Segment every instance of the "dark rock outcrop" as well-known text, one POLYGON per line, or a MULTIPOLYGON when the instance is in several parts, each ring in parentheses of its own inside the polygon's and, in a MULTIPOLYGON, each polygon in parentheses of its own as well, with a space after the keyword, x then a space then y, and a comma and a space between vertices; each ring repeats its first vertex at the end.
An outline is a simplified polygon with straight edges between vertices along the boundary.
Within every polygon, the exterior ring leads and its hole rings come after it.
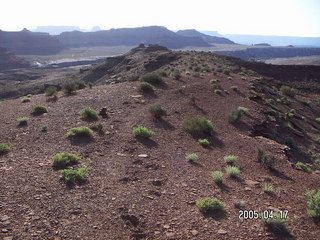
POLYGON ((24 68, 31 67, 31 64, 27 61, 21 58, 20 58, 9 52, 5 49, 0 47, 0 71, 3 70, 13 69, 20 68, 24 68))

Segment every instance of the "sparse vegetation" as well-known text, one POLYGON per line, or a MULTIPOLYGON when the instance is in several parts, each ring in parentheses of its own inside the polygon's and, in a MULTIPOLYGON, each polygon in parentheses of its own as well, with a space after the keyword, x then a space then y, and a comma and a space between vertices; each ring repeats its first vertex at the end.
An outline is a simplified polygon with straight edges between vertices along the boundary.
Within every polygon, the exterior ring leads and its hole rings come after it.
POLYGON ((228 155, 224 157, 225 162, 228 164, 234 164, 238 157, 233 155, 228 155))
POLYGON ((82 118, 86 120, 97 120, 98 118, 98 112, 95 110, 89 107, 86 107, 88 108, 83 108, 85 109, 81 110, 80 114, 81 118, 82 118))
POLYGON ((18 125, 19 126, 23 126, 27 125, 29 118, 25 117, 21 117, 23 118, 19 118, 17 119, 18 125))
POLYGON ((142 82, 146 82, 153 85, 160 84, 164 83, 163 82, 163 80, 161 76, 155 73, 148 73, 144 75, 140 78, 142 82))
POLYGON ((198 160, 199 158, 199 156, 197 154, 193 153, 189 154, 187 154, 186 157, 187 160, 191 162, 194 162, 198 160))
POLYGON ((279 117, 279 112, 273 109, 270 109, 270 108, 266 110, 265 113, 271 116, 278 117, 279 117))
POLYGON ((68 82, 64 84, 62 88, 65 93, 67 94, 71 94, 77 90, 77 85, 73 82, 68 82))
POLYGON ((294 97, 296 93, 296 90, 292 88, 291 88, 288 86, 281 86, 280 90, 282 94, 286 95, 290 97, 294 97))
POLYGON ((149 138, 155 135, 155 133, 147 128, 142 126, 138 126, 140 127, 133 128, 133 134, 135 137, 148 138, 149 138))
POLYGON ((93 136, 93 132, 90 128, 83 126, 79 126, 81 127, 76 127, 71 129, 67 132, 67 136, 70 137, 91 137, 93 136))
POLYGON ((0 155, 2 155, 8 153, 11 149, 11 148, 8 144, 4 143, 0 143, 0 155))
POLYGON ((148 111, 150 112, 153 118, 159 120, 164 116, 166 116, 167 112, 164 108, 161 107, 161 105, 157 105, 149 107, 148 111))
POLYGON ((21 101, 23 103, 30 102, 30 98, 26 96, 27 97, 23 97, 21 101))
POLYGON ((180 77, 182 77, 180 72, 178 71, 174 71, 172 75, 173 75, 174 79, 178 80, 182 78, 180 77))
POLYGON ((277 212, 276 211, 273 215, 273 217, 267 218, 262 217, 261 220, 262 222, 268 229, 269 230, 273 232, 286 232, 288 231, 285 225, 286 221, 286 218, 284 218, 277 212))
POLYGON ((153 86, 150 84, 146 82, 141 82, 139 86, 139 91, 142 92, 153 92, 154 90, 153 91, 153 86))
POLYGON ((35 115, 40 115, 48 112, 47 108, 43 105, 39 105, 41 104, 34 106, 32 114, 33 113, 35 115))
POLYGON ((41 131, 43 132, 47 132, 48 128, 48 126, 42 126, 41 131))
POLYGON ((240 173, 241 172, 239 168, 240 167, 234 166, 227 166, 225 169, 227 173, 230 177, 237 177, 240 173))
POLYGON ((215 171, 211 172, 211 175, 216 183, 221 183, 223 178, 223 172, 219 171, 215 171))
POLYGON ((269 193, 273 193, 273 185, 269 183, 264 183, 266 184, 263 184, 262 188, 264 192, 269 193))
POLYGON ((320 117, 318 118, 316 118, 315 121, 319 123, 320 123, 320 117))
POLYGON ((197 201, 196 200, 196 205, 199 209, 201 212, 205 213, 213 211, 222 210, 224 209, 224 203, 215 198, 211 198, 207 197, 201 200, 197 201))
POLYGON ((222 94, 222 90, 218 89, 215 89, 214 92, 216 94, 220 94, 218 95, 222 94))
POLYGON ((265 154, 265 152, 263 148, 257 147, 256 152, 257 150, 257 158, 258 162, 260 162, 264 167, 269 168, 269 169, 274 167, 278 160, 274 155, 270 154, 265 154))
POLYGON ((59 171, 62 175, 67 184, 71 184, 80 183, 86 180, 86 175, 88 171, 88 168, 84 166, 83 166, 76 169, 64 169, 59 171))
POLYGON ((201 133, 206 133, 211 134, 213 130, 213 126, 211 121, 203 117, 193 117, 195 118, 191 118, 184 120, 182 125, 184 129, 188 132, 192 134, 201 133))
POLYGON ((296 166, 301 168, 304 172, 309 173, 309 174, 312 173, 312 168, 306 164, 302 162, 298 162, 297 161, 296 166))
POLYGON ((320 137, 317 137, 316 140, 316 142, 320 144, 320 137))
POLYGON ((249 109, 244 107, 238 107, 238 109, 236 111, 232 112, 227 116, 228 120, 230 123, 234 123, 240 120, 241 117, 249 111, 249 109))
POLYGON ((238 91, 238 87, 236 86, 231 86, 231 89, 234 91, 238 91))
POLYGON ((79 163, 79 162, 81 158, 74 154, 70 153, 57 153, 53 158, 52 162, 52 166, 55 168, 64 168, 71 165, 79 163))
POLYGON ((198 143, 204 147, 207 147, 211 144, 209 140, 207 139, 198 139, 198 143))
POLYGON ((94 131, 96 131, 101 132, 104 127, 104 124, 101 122, 96 123, 93 127, 92 125, 91 129, 94 131))
POLYGON ((53 86, 49 86, 51 87, 46 88, 45 92, 45 96, 49 97, 52 96, 56 95, 57 93, 57 88, 53 86))
POLYGON ((320 216, 320 189, 316 189, 318 190, 313 190, 308 192, 307 195, 307 211, 308 215, 312 217, 316 217, 319 218, 320 216))

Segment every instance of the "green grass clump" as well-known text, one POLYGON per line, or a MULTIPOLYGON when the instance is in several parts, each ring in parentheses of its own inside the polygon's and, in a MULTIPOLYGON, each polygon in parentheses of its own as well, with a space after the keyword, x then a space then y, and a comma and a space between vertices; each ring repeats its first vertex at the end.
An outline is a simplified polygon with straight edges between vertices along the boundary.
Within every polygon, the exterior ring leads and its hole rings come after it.
POLYGON ((216 94, 220 94, 218 95, 222 94, 222 90, 218 89, 215 89, 214 92, 216 94))
POLYGON ((273 109, 270 109, 270 108, 266 110, 265 113, 271 116, 278 117, 279 117, 279 112, 273 109))
POLYGON ((163 82, 163 80, 161 76, 155 73, 148 73, 144 75, 139 79, 143 82, 146 82, 153 85, 160 84, 164 83, 163 82))
POLYGON ((62 87, 62 89, 65 93, 70 94, 74 93, 77 89, 77 84, 76 86, 75 82, 66 82, 62 87))
POLYGON ((0 155, 2 155, 8 153, 11 149, 11 148, 8 144, 4 143, 0 143, 0 155))
POLYGON ((231 89, 234 91, 238 91, 238 87, 236 86, 231 86, 231 89))
POLYGON ((46 126, 42 126, 41 129, 42 132, 47 132, 48 128, 48 126, 44 125, 46 126))
POLYGON ((86 120, 97 120, 98 118, 98 112, 95 110, 89 107, 86 107, 88 108, 83 108, 85 109, 81 110, 80 114, 81 118, 82 118, 86 120))
POLYGON ((237 177, 240 173, 241 172, 239 168, 240 167, 234 166, 227 166, 225 169, 227 173, 230 177, 237 177))
POLYGON ((59 171, 62 175, 67 184, 71 184, 80 183, 86 180, 86 175, 88 171, 88 168, 84 166, 83 166, 76 169, 64 169, 59 171))
POLYGON ((98 123, 90 128, 94 131, 98 131, 98 132, 102 131, 103 127, 104 129, 104 124, 102 122, 98 122, 98 123))
POLYGON ((177 80, 181 79, 181 77, 182 77, 180 72, 178 71, 174 71, 172 74, 173 77, 177 80))
POLYGON ((228 155, 224 157, 224 161, 225 160, 227 164, 234 164, 238 157, 233 155, 228 155))
POLYGON ((213 211, 222 210, 223 210, 225 206, 224 203, 215 198, 211 198, 207 197, 200 200, 196 201, 196 205, 199 209, 200 211, 204 213, 213 211))
POLYGON ((297 161, 296 166, 301 168, 304 172, 308 173, 312 173, 312 168, 304 163, 300 162, 298 162, 297 161))
POLYGON ((207 139, 198 139, 198 143, 204 147, 207 147, 211 144, 209 140, 207 139))
POLYGON ((154 90, 153 91, 153 86, 150 84, 146 82, 141 82, 138 89, 139 89, 140 92, 153 92, 154 90))
POLYGON ((316 142, 320 144, 320 137, 317 137, 316 142))
POLYGON ((140 126, 132 129, 134 130, 132 131, 134 136, 137 137, 145 138, 149 138, 155 135, 155 133, 147 128, 142 126, 140 126))
POLYGON ((288 231, 285 225, 286 221, 286 218, 281 218, 280 214, 278 212, 274 212, 273 217, 274 218, 266 218, 262 217, 261 220, 261 221, 267 228, 269 230, 273 232, 284 232, 286 233, 288 231))
POLYGON ((47 108, 44 106, 39 104, 39 105, 34 106, 33 111, 32 113, 36 115, 38 115, 43 114, 48 112, 47 108))
POLYGON ((197 154, 193 153, 189 154, 187 154, 186 157, 187 160, 191 162, 194 162, 198 160, 199 158, 199 156, 197 154))
POLYGON ((215 171, 211 172, 211 175, 216 183, 221 183, 223 178, 223 172, 219 171, 215 171))
POLYGON ((320 123, 320 117, 318 118, 316 118, 315 121, 319 123, 320 123))
POLYGON ((192 134, 201 133, 206 133, 211 134, 213 130, 213 126, 211 121, 203 117, 195 117, 187 119, 184 120, 182 125, 184 129, 188 132, 192 134))
POLYGON ((47 97, 52 96, 53 96, 57 94, 57 88, 53 86, 51 86, 45 89, 45 96, 49 96, 47 97))
POLYGON ((294 97, 296 93, 296 90, 287 86, 281 86, 280 90, 282 94, 286 95, 290 97, 294 97))
POLYGON ((258 146, 256 150, 257 154, 257 158, 258 162, 260 162, 265 168, 269 168, 269 169, 273 168, 275 164, 276 164, 278 160, 274 155, 270 154, 265 154, 265 150, 259 147, 258 146))
POLYGON ((312 217, 316 217, 319 218, 320 216, 320 189, 316 189, 318 190, 313 190, 308 192, 307 195, 307 211, 308 215, 312 217))
POLYGON ((76 164, 80 161, 81 158, 74 154, 70 153, 57 153, 53 158, 52 162, 52 166, 55 168, 64 168, 71 165, 76 164))
POLYGON ((81 127, 76 127, 71 129, 67 132, 67 136, 70 137, 92 137, 93 133, 93 132, 90 128, 83 126, 79 126, 81 127))
POLYGON ((247 113, 249 110, 248 108, 242 107, 238 107, 237 110, 231 113, 227 116, 229 122, 232 123, 239 121, 243 115, 247 113))
POLYGON ((23 103, 30 102, 30 98, 26 96, 27 97, 23 97, 21 101, 23 103))
POLYGON ((272 193, 273 191, 273 186, 274 185, 270 184, 267 183, 263 185, 262 188, 264 192, 268 193, 272 193))
POLYGON ((23 126, 27 125, 29 118, 25 117, 21 117, 23 118, 19 118, 17 119, 18 125, 19 126, 23 126))
POLYGON ((148 111, 150 112, 154 119, 160 120, 163 116, 166 116, 167 112, 164 108, 161 107, 161 105, 157 105, 149 107, 148 111))

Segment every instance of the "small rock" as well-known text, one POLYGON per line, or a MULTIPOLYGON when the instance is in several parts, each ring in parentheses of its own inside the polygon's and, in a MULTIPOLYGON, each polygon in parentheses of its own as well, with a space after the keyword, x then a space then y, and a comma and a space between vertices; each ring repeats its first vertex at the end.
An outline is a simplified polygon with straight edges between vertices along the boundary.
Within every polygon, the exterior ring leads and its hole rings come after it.
POLYGON ((148 158, 149 156, 146 154, 139 154, 138 157, 144 158, 148 158))
POLYGON ((133 95, 130 97, 135 98, 140 98, 144 96, 140 95, 133 95))
POLYGON ((97 229, 99 227, 96 226, 92 226, 93 229, 97 229))
POLYGON ((8 237, 4 237, 3 240, 13 240, 13 237, 11 236, 6 236, 8 237))
POLYGON ((196 230, 191 230, 191 234, 194 236, 197 236, 198 235, 198 231, 196 230))
POLYGON ((166 229, 169 229, 171 227, 167 224, 166 224, 162 226, 166 229))
POLYGON ((172 232, 168 232, 167 231, 166 236, 170 238, 174 237, 175 233, 172 232))
POLYGON ((162 232, 158 231, 155 231, 154 234, 156 235, 158 235, 162 232))
POLYGON ((11 218, 9 216, 5 215, 4 215, 0 217, 0 221, 3 222, 7 221, 11 218))
POLYGON ((252 191, 252 189, 248 187, 245 187, 244 190, 247 191, 252 191))
POLYGON ((8 229, 2 229, 1 232, 4 233, 8 233, 8 229))
POLYGON ((247 180, 244 181, 245 184, 251 186, 255 186, 261 184, 257 181, 255 181, 247 179, 247 180))
POLYGON ((126 155, 127 154, 120 153, 116 153, 117 156, 120 156, 125 157, 126 155))
POLYGON ((246 203, 246 201, 240 200, 238 202, 237 200, 234 204, 235 207, 240 209, 241 208, 245 207, 246 203))
POLYGON ((223 235, 227 234, 227 231, 223 230, 224 229, 219 229, 218 232, 218 234, 223 235))

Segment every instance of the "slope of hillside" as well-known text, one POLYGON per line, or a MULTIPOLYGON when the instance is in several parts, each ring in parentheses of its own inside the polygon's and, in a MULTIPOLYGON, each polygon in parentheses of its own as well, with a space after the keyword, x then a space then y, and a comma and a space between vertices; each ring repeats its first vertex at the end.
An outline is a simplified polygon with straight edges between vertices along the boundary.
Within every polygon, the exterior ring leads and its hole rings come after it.
POLYGON ((16 56, 5 49, 0 47, 0 71, 6 69, 24 68, 32 66, 31 65, 31 64, 25 60, 16 56))
MULTIPOLYGON (((12 150, 0 156, 1 238, 19 239, 317 239, 320 233, 318 222, 306 214, 306 190, 319 188, 319 169, 314 160, 319 157, 320 152, 315 139, 320 136, 320 123, 313 119, 320 117, 320 103, 318 94, 300 91, 293 96, 286 95, 280 90, 283 73, 276 79, 251 71, 252 66, 245 67, 245 62, 209 53, 197 52, 171 52, 166 49, 152 49, 138 48, 131 51, 131 56, 144 56, 145 61, 149 53, 151 63, 157 56, 173 56, 167 64, 155 64, 151 69, 142 64, 130 65, 134 68, 121 70, 123 79, 110 84, 86 88, 68 96, 60 91, 56 102, 48 101, 44 95, 30 96, 30 102, 23 103, 18 99, 0 102, 1 122, 1 142, 8 143, 12 150), (86 165, 89 169, 87 181, 79 185, 67 186, 61 178, 61 174, 52 167, 52 157, 59 152, 75 153, 82 158, 79 165, 86 165), (257 219, 239 219, 239 208, 245 210, 270 211, 288 210, 288 218, 285 225, 289 231, 270 231, 257 219), (126 74, 134 72, 138 74, 155 70, 164 77, 164 84, 154 85, 154 93, 143 93, 138 90, 140 82, 126 74), (208 118, 213 123, 213 134, 190 135, 183 127, 184 120, 195 116, 208 118), (92 138, 69 138, 65 135, 71 128, 81 126, 94 126, 98 121, 104 124, 102 131, 94 132, 92 138), (224 211, 202 214, 195 203, 205 197, 216 197, 225 204, 224 211), (84 121, 78 113, 87 106, 97 110, 105 108, 108 116, 94 121, 84 121), (279 159, 273 169, 266 169, 257 159, 256 146, 279 159), (227 155, 234 155, 238 157, 235 164, 242 171, 237 178, 228 177, 225 171, 227 164, 223 158, 227 155), (134 138, 132 128, 143 125, 156 133, 149 139, 134 138), (155 121, 147 110, 158 103, 168 111, 162 120, 155 121), (229 122, 227 117, 239 107, 244 107, 249 110, 237 121, 229 122), (32 107, 38 104, 47 105, 48 113, 41 115, 31 115, 32 107), (309 174, 295 167, 297 159, 311 165, 314 171, 309 174), (211 175, 211 171, 223 171, 223 184, 216 184, 211 175), (186 161, 186 154, 197 153, 200 160, 193 162, 186 161), (207 138, 212 144, 208 147, 203 147, 197 142, 198 138, 207 138), (16 120, 20 117, 29 117, 27 125, 18 127, 16 120), (265 183, 272 184, 274 191, 268 194, 262 190, 265 183), (270 108, 278 113, 275 117, 265 113, 270 108)), ((315 74, 312 78, 304 80, 317 87, 320 81, 315 74)), ((101 71, 103 64, 88 71, 101 71)), ((268 65, 263 64, 259 71, 268 70, 268 65)), ((122 65, 129 65, 125 60, 122 65)))

